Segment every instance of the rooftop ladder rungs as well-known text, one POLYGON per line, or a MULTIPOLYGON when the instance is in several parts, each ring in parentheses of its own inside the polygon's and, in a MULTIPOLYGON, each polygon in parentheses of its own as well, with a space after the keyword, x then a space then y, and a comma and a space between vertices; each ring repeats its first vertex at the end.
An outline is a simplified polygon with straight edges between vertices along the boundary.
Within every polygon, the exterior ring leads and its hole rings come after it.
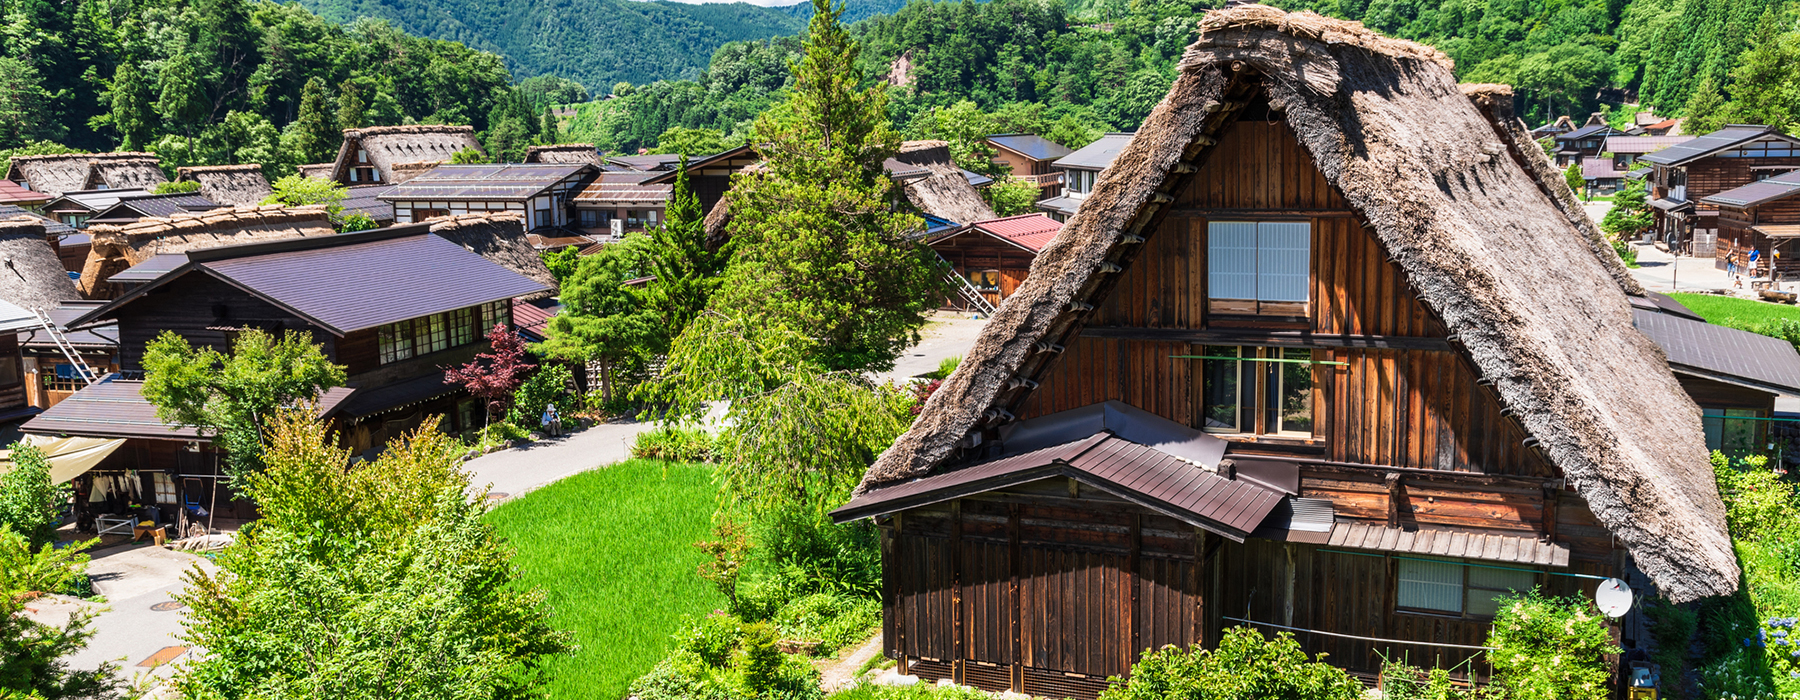
POLYGON ((98 377, 92 369, 86 364, 81 355, 72 344, 49 317, 37 309, 30 311, 38 323, 46 332, 58 349, 70 363, 84 383, 90 386, 98 382, 98 377))

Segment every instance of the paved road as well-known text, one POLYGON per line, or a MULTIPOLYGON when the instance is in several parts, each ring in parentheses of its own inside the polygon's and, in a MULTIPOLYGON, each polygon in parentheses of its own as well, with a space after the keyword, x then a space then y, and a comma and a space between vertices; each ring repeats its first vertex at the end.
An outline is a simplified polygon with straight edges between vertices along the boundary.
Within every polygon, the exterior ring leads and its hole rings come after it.
POLYGON ((472 472, 472 484, 476 489, 488 485, 491 499, 507 500, 571 475, 629 458, 630 446, 638 434, 655 427, 653 423, 621 422, 596 425, 584 431, 558 438, 551 438, 527 446, 500 451, 471 460, 464 465, 472 472))
MULTIPOLYGON (((94 551, 88 570, 98 593, 107 597, 107 603, 98 604, 66 599, 58 601, 43 599, 32 604, 32 617, 43 623, 61 626, 76 609, 99 613, 90 622, 95 634, 86 647, 69 658, 71 668, 86 670, 98 668, 104 661, 117 664, 120 677, 131 681, 144 673, 166 679, 175 669, 175 665, 138 666, 165 648, 183 645, 177 637, 182 631, 183 609, 152 610, 152 606, 173 601, 172 594, 182 587, 181 574, 191 568, 216 569, 207 559, 146 545, 121 545, 94 551)), ((193 656, 185 653, 165 659, 179 663, 193 656)))
POLYGON ((941 311, 933 314, 930 324, 922 332, 921 342, 906 351, 897 361, 893 371, 877 375, 877 380, 896 382, 935 370, 944 358, 964 356, 973 345, 986 324, 986 319, 972 319, 970 315, 941 311))

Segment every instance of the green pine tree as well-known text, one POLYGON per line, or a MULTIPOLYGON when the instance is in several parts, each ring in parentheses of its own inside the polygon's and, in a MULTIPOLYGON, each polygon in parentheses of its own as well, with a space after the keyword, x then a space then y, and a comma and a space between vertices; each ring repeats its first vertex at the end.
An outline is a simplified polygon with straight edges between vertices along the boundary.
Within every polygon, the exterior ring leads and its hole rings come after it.
POLYGON ((111 126, 120 138, 119 150, 130 151, 140 150, 153 140, 157 117, 152 108, 153 100, 146 81, 133 61, 123 61, 115 71, 110 92, 110 106, 111 126))
POLYGON ((283 135, 283 146, 298 164, 319 163, 332 159, 342 141, 341 132, 336 128, 335 121, 327 112, 327 99, 323 81, 315 77, 306 82, 302 90, 301 102, 297 118, 289 125, 283 135))
POLYGON ((560 136, 558 132, 556 117, 551 106, 547 104, 543 110, 538 138, 542 144, 553 145, 561 142, 560 136))
POLYGON ((1685 117, 1681 127, 1684 134, 1699 135, 1715 131, 1723 126, 1729 106, 1712 78, 1708 77, 1700 82, 1688 100, 1683 111, 1685 117))
POLYGON ((340 86, 336 121, 339 128, 343 130, 360 128, 367 125, 367 103, 363 98, 360 90, 354 83, 346 82, 340 86))
POLYGON ((1800 59, 1800 53, 1795 50, 1792 35, 1783 32, 1779 13, 1774 8, 1764 12, 1750 41, 1750 49, 1741 54, 1737 64, 1730 74, 1733 80, 1730 91, 1733 105, 1727 116, 1730 121, 1768 125, 1785 131, 1794 123, 1795 89, 1797 74, 1796 59, 1800 59))
POLYGON ((162 92, 156 106, 156 110, 182 127, 187 138, 189 163, 194 161, 194 128, 209 117, 210 107, 200 81, 200 67, 196 56, 184 49, 177 52, 165 62, 161 75, 162 92))
POLYGON ((657 315, 667 332, 659 352, 667 352, 666 343, 677 335, 705 309, 721 281, 720 277, 730 259, 729 244, 716 250, 709 248, 704 225, 704 214, 689 182, 686 156, 681 159, 663 225, 650 230, 645 251, 646 273, 657 278, 645 287, 643 303, 657 315))

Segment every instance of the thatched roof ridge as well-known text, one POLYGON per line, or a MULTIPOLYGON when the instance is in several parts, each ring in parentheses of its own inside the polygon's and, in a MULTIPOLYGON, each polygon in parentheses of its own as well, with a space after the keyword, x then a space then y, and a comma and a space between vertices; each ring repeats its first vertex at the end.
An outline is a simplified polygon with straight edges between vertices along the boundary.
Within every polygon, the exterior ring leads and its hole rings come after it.
POLYGON ((550 287, 551 291, 526 298, 530 300, 556 295, 557 281, 526 237, 523 211, 503 211, 465 214, 429 220, 430 231, 521 275, 550 287))
POLYGON ((524 159, 524 163, 590 163, 598 165, 604 162, 594 144, 588 143, 545 145, 528 147, 524 159))
POLYGON ((1511 86, 1502 84, 1464 84, 1459 87, 1483 114, 1507 148, 1514 160, 1520 164, 1583 237, 1585 243, 1625 293, 1631 295, 1643 295, 1645 290, 1631 274, 1568 184, 1562 172, 1557 169, 1513 111, 1513 94, 1511 86))
POLYGON ((357 166, 357 149, 366 152, 368 161, 391 184, 429 169, 439 163, 450 161, 456 152, 466 149, 482 150, 471 126, 463 125, 402 125, 370 127, 344 130, 342 143, 330 178, 347 183, 350 168, 357 166), (408 164, 405 174, 396 174, 396 166, 408 164))
POLYGON ((300 176, 310 178, 319 178, 328 179, 331 177, 336 164, 332 163, 306 164, 296 166, 296 171, 300 176))
POLYGON ((335 233, 325 205, 286 207, 278 205, 252 206, 217 209, 163 218, 149 218, 123 225, 96 224, 86 229, 93 238, 89 256, 83 268, 79 288, 88 298, 112 298, 118 292, 107 280, 114 274, 162 253, 179 253, 200 249, 292 238, 331 235, 335 233))
POLYGON ((160 158, 153 156, 148 157, 114 158, 93 161, 84 189, 150 189, 168 180, 160 166, 160 158))
POLYGON ((31 310, 48 311, 62 301, 79 300, 81 297, 49 242, 43 220, 34 216, 20 215, 0 220, 0 300, 31 310))
POLYGON ((908 200, 922 212, 960 223, 965 223, 998 218, 952 160, 947 141, 923 140, 903 142, 899 152, 892 160, 925 172, 918 174, 901 174, 895 178, 908 200))
POLYGON ((231 206, 259 204, 272 193, 272 188, 259 164, 238 164, 234 165, 192 166, 178 168, 177 181, 195 181, 200 183, 200 193, 215 202, 231 206))
POLYGON ((1670 600, 1685 601, 1735 591, 1739 575, 1709 464, 1698 410, 1673 377, 1660 350, 1632 326, 1629 303, 1605 265, 1583 247, 1568 244, 1584 235, 1543 190, 1454 80, 1448 60, 1435 50, 1375 35, 1355 23, 1249 5, 1208 13, 1172 88, 1061 234, 1038 256, 1028 279, 994 316, 957 371, 932 395, 913 427, 873 464, 858 492, 923 476, 954 460, 971 433, 986 432, 1029 397, 1032 384, 1010 380, 1041 377, 1058 354, 1037 351, 1039 342, 1066 345, 1081 329, 1085 305, 1102 301, 1118 274, 1103 274, 1103 265, 1129 265, 1140 245, 1120 241, 1124 234, 1154 236, 1173 196, 1192 179, 1192 164, 1260 90, 1290 126, 1328 181, 1340 190, 1427 305, 1454 335, 1458 346, 1594 513, 1670 600))
POLYGON ((143 152, 114 152, 110 153, 85 153, 13 156, 5 179, 26 181, 33 190, 59 197, 66 192, 88 189, 95 164, 100 162, 150 160, 152 165, 160 162, 155 154, 143 152))

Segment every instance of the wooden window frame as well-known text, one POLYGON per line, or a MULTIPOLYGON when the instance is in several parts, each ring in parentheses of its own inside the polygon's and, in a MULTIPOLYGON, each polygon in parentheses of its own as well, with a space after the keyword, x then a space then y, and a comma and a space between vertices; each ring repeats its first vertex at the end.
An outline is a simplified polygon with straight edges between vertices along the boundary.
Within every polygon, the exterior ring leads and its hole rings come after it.
MULTIPOLYGON (((1284 359, 1287 351, 1298 350, 1307 352, 1315 363, 1321 360, 1319 350, 1311 348, 1297 348, 1286 346, 1265 346, 1197 345, 1202 356, 1212 355, 1211 349, 1231 347, 1235 349, 1240 358, 1251 357, 1254 367, 1249 380, 1245 379, 1243 360, 1237 361, 1235 390, 1232 403, 1236 411, 1235 428, 1210 427, 1206 425, 1209 403, 1206 399, 1206 383, 1211 375, 1204 364, 1197 373, 1195 405, 1198 409, 1196 421, 1202 431, 1216 435, 1274 441, 1291 440, 1310 442, 1319 439, 1318 429, 1322 423, 1319 413, 1322 407, 1320 391, 1321 381, 1317 364, 1312 365, 1312 385, 1306 390, 1307 400, 1311 406, 1312 426, 1306 431, 1271 430, 1268 424, 1271 412, 1279 415, 1279 407, 1270 407, 1269 383, 1273 372, 1285 363, 1258 362, 1262 359, 1284 359), (1245 391, 1251 392, 1249 404, 1245 401, 1245 391)), ((1228 361, 1224 360, 1200 360, 1204 363, 1228 361)))
POLYGON ((1492 621, 1495 616, 1470 613, 1469 597, 1470 591, 1494 591, 1496 597, 1510 593, 1511 590, 1471 585, 1471 572, 1478 567, 1515 570, 1521 573, 1531 573, 1533 577, 1532 586, 1540 589, 1544 583, 1545 572, 1540 569, 1503 566, 1498 563, 1488 563, 1463 559, 1416 556, 1393 557, 1396 564, 1393 577, 1394 597, 1394 612, 1413 615, 1484 622, 1492 621), (1408 561, 1421 561, 1457 565, 1461 570, 1461 581, 1458 588, 1459 611, 1454 612, 1428 608, 1408 607, 1400 604, 1400 567, 1408 561))
MULTIPOLYGON (((1272 319, 1298 319, 1310 322, 1311 300, 1317 280, 1317 271, 1314 262, 1319 228, 1313 219, 1288 216, 1271 216, 1234 219, 1204 219, 1199 222, 1206 234, 1203 246, 1208 260, 1212 259, 1212 225, 1216 223, 1235 223, 1256 224, 1295 223, 1308 225, 1308 233, 1306 254, 1308 299, 1304 301, 1265 301, 1258 299, 1216 299, 1211 296, 1211 269, 1205 270, 1206 278, 1202 291, 1206 296, 1206 313, 1208 317, 1272 319)), ((1257 250, 1260 256, 1262 248, 1259 230, 1257 250)), ((1260 277, 1261 271, 1255 273, 1260 277)))

